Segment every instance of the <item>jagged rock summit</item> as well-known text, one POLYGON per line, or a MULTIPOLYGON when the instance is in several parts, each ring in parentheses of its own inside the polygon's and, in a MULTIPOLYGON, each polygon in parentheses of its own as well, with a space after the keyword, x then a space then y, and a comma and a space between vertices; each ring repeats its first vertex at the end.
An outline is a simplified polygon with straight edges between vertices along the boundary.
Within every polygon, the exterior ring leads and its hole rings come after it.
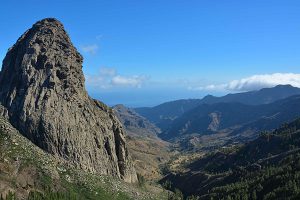
POLYGON ((109 107, 104 104, 89 97, 85 88, 85 81, 82 69, 82 57, 73 45, 62 24, 54 18, 48 18, 37 22, 19 38, 15 45, 10 48, 3 62, 2 70, 0 74, 0 101, 7 111, 3 113, 18 130, 35 144, 56 156, 66 159, 76 166, 86 171, 102 174, 112 175, 123 179, 128 182, 135 182, 137 178, 127 147, 122 126, 109 107))

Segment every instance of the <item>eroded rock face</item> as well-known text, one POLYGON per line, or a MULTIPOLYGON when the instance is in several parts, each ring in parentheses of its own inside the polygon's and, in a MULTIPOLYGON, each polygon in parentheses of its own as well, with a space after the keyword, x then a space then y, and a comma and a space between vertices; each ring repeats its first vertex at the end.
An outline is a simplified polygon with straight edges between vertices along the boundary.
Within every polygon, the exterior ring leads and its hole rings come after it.
POLYGON ((69 37, 61 23, 55 19, 49 18, 38 22, 21 36, 16 43, 8 52, 3 62, 3 66, 0 75, 0 102, 8 111, 8 116, 11 123, 24 135, 37 145, 46 151, 70 161, 78 167, 87 171, 116 176, 122 178, 128 182, 136 182, 137 176, 127 149, 122 126, 109 107, 104 104, 89 97, 85 89, 85 81, 82 70, 82 57, 72 44, 69 37))

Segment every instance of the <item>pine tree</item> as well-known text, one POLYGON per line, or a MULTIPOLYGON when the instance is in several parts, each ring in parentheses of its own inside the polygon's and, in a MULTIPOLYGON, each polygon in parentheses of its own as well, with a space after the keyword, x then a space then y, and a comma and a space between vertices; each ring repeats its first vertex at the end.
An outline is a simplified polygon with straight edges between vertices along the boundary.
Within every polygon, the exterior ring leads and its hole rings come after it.
POLYGON ((256 190, 253 190, 252 194, 252 198, 253 200, 257 200, 257 197, 256 190))

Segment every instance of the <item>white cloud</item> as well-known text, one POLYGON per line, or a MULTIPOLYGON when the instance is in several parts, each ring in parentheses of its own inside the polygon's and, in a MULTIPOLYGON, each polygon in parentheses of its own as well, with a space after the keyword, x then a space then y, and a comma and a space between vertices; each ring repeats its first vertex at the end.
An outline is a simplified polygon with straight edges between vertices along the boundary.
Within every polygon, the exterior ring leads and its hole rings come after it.
POLYGON ((117 72, 114 68, 113 68, 104 67, 100 68, 100 75, 107 76, 114 76, 118 73, 117 72))
POLYGON ((92 54, 92 55, 96 54, 96 53, 98 49, 98 45, 94 44, 90 45, 86 45, 81 47, 82 51, 86 53, 92 54))
POLYGON ((205 90, 226 91, 246 91, 257 90, 263 88, 273 87, 277 85, 285 85, 289 84, 295 87, 300 87, 300 74, 290 73, 276 73, 272 74, 255 75, 238 80, 234 80, 228 83, 213 85, 215 84, 205 86, 193 87, 189 87, 190 90, 205 90))
POLYGON ((88 87, 89 86, 93 86, 91 87, 106 89, 114 87, 124 87, 141 88, 144 83, 148 80, 148 76, 141 75, 125 76, 118 74, 117 70, 113 68, 103 67, 101 67, 97 75, 87 75, 86 78, 88 87))
POLYGON ((119 86, 126 86, 141 88, 142 84, 147 80, 147 77, 143 76, 138 76, 126 77, 118 75, 116 76, 114 76, 111 81, 112 85, 119 86))

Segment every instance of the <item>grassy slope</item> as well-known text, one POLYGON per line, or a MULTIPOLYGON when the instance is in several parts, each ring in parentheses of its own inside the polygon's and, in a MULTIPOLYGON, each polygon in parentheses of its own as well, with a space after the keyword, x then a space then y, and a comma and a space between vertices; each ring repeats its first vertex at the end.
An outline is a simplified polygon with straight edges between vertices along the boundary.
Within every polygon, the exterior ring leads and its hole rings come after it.
POLYGON ((147 180, 157 180, 163 177, 162 176, 161 167, 169 160, 172 153, 169 148, 169 144, 155 137, 151 137, 143 136, 140 137, 136 136, 128 136, 127 139, 129 149, 131 153, 133 159, 135 163, 136 171, 140 174, 147 180))
POLYGON ((73 196, 69 199, 117 199, 162 199, 164 195, 159 193, 162 191, 152 186, 142 188, 136 185, 131 185, 119 180, 106 176, 102 176, 85 173, 79 170, 75 169, 65 161, 46 153, 37 147, 19 133, 4 119, 0 117, 0 194, 6 196, 10 190, 16 194, 17 198, 24 198, 33 192, 43 194, 48 194, 48 191, 53 191, 73 196), (154 188, 156 192, 153 192, 154 188))

